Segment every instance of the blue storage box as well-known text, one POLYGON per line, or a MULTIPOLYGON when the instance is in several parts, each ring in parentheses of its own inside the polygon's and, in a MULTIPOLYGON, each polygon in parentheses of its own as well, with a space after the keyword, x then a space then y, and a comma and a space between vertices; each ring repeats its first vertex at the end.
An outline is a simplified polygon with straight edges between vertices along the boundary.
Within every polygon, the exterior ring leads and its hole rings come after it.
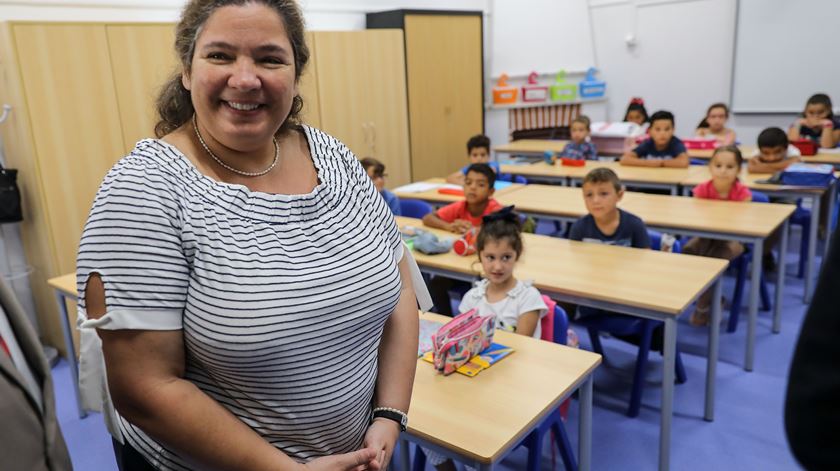
POLYGON ((579 83, 579 95, 583 98, 593 98, 602 97, 605 95, 606 87, 606 83, 603 81, 596 80, 595 76, 596 70, 594 67, 588 70, 584 79, 579 83))

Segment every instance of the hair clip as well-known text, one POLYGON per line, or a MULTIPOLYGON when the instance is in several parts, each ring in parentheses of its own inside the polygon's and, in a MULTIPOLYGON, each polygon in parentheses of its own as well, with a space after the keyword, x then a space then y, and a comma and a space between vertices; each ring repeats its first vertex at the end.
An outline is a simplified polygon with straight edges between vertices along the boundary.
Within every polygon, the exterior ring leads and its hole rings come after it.
POLYGON ((642 105, 643 106, 644 105, 644 101, 642 98, 638 97, 633 97, 630 102, 630 104, 642 105))

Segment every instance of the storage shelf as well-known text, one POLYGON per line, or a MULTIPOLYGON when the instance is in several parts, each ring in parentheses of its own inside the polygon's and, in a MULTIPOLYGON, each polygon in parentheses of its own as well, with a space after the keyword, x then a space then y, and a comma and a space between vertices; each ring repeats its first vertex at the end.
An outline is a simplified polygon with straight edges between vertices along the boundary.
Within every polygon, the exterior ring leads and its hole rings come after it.
POLYGON ((490 103, 485 103, 485 109, 490 110, 498 110, 521 109, 559 105, 567 105, 591 103, 605 102, 607 100, 607 96, 592 98, 586 98, 568 101, 552 101, 528 103, 526 102, 520 102, 513 104, 503 104, 499 105, 490 103))

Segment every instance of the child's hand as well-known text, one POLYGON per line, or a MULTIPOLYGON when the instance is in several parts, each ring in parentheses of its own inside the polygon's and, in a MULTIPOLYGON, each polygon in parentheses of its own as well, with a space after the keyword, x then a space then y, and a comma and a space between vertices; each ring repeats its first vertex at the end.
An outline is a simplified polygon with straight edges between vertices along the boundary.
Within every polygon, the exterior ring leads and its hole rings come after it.
POLYGON ((463 234, 472 229, 472 224, 470 221, 459 219, 454 221, 451 225, 451 231, 456 233, 463 234))
POLYGON ((824 119, 820 121, 820 127, 830 129, 834 127, 834 124, 832 120, 828 119, 824 119))

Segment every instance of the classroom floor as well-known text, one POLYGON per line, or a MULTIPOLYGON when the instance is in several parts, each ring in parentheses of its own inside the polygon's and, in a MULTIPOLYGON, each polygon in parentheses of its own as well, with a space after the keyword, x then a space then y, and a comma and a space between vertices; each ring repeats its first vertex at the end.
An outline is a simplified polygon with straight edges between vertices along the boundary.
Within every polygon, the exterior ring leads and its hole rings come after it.
MULTIPOLYGON (((772 334, 770 312, 760 312, 757 331, 755 370, 749 374, 743 370, 746 326, 746 316, 742 314, 738 330, 733 334, 721 333, 717 375, 715 421, 710 423, 702 420, 705 380, 707 330, 690 327, 684 315, 679 322, 678 341, 689 380, 675 389, 671 460, 671 470, 800 470, 789 450, 783 428, 783 410, 787 374, 802 320, 808 307, 802 303, 803 281, 788 274, 785 287, 781 334, 772 334)), ((661 357, 653 352, 640 416, 632 420, 624 414, 629 396, 632 366, 635 356, 633 347, 613 339, 604 339, 607 360, 596 372, 593 414, 592 470, 656 470, 659 433, 660 371, 661 357)), ((67 363, 61 361, 53 368, 56 390, 58 418, 76 470, 116 471, 110 438, 99 415, 94 413, 81 420, 77 416, 67 363)), ((526 450, 520 449, 507 458, 497 470, 525 470, 526 450)), ((786 273, 795 273, 799 231, 793 230, 786 273)), ((577 446, 577 402, 571 406, 567 427, 573 447, 577 446)), ((551 449, 546 441, 542 470, 551 470, 551 449)), ((723 294, 730 298, 734 279, 726 276, 723 294)), ((589 348, 589 340, 584 330, 577 328, 583 348, 589 348)), ((563 469, 558 455, 556 469, 563 469)))

